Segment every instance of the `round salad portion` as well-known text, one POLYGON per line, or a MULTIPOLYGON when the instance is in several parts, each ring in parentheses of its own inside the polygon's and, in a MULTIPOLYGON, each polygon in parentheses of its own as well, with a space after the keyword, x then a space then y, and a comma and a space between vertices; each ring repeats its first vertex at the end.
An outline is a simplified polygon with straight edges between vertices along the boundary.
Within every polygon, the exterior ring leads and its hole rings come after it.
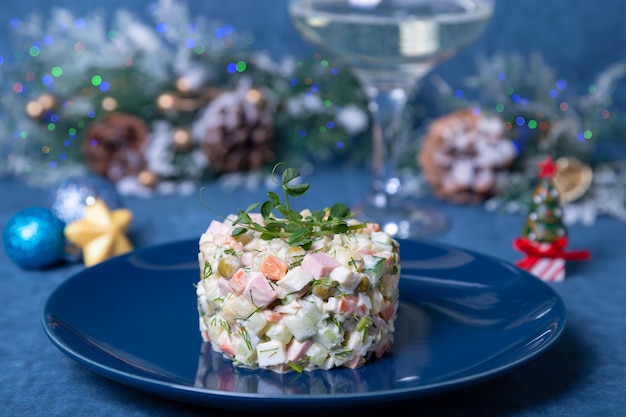
MULTIPOLYGON (((213 220, 200 239, 198 256, 201 276, 196 288, 201 336, 204 341, 210 341, 213 350, 220 352, 238 366, 269 369, 276 372, 305 371, 338 367, 356 368, 390 350, 393 344, 394 321, 397 313, 400 264, 398 242, 373 223, 365 223, 363 227, 343 233, 323 235, 313 240, 307 249, 280 238, 262 239, 259 232, 251 230, 233 237, 234 227, 232 217, 222 222, 213 220)), ((263 218, 257 214, 255 221, 262 226, 263 218)))
MULTIPOLYGON (((284 194, 284 202, 275 192, 268 192, 268 200, 262 204, 256 203, 235 215, 212 221, 200 238, 198 259, 201 274, 196 289, 200 333, 204 342, 210 342, 211 348, 232 360, 236 366, 266 369, 280 373, 340 367, 356 368, 390 350, 394 340, 394 322, 397 316, 400 269, 399 243, 375 223, 359 221, 346 205, 339 203, 325 209, 296 211, 291 208, 290 198, 301 196, 308 190, 309 184, 296 181, 300 176, 299 170, 287 167, 283 172, 281 184, 284 194)), ((272 173, 281 165, 277 163, 272 173)))

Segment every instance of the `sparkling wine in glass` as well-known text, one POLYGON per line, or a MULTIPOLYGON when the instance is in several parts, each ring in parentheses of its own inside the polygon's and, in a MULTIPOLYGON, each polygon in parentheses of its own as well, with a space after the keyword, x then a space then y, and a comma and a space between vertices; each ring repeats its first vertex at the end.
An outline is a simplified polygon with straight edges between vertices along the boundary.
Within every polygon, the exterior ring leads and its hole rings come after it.
POLYGON ((493 13, 494 0, 290 0, 289 14, 296 28, 306 41, 328 51, 348 64, 367 93, 373 119, 374 179, 370 193, 357 211, 368 220, 379 223, 384 230, 399 238, 415 238, 431 236, 444 231, 448 225, 448 219, 441 211, 425 207, 420 199, 403 192, 403 185, 398 170, 401 150, 399 146, 400 122, 408 97, 418 85, 420 80, 434 67, 477 39, 485 29, 493 13))

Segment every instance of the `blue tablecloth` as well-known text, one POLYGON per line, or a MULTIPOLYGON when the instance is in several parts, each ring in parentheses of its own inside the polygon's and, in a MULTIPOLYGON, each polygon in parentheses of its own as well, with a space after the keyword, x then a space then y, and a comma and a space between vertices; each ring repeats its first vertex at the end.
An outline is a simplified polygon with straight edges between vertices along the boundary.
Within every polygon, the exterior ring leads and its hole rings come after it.
MULTIPOLYGON (((626 414, 626 302, 626 263, 623 258, 626 224, 609 218, 600 218, 593 227, 570 226, 570 248, 586 248, 593 252, 591 261, 568 263, 566 282, 552 285, 567 305, 568 323, 564 334, 548 351, 515 371, 464 389, 400 404, 383 404, 382 410, 393 409, 395 415, 446 416, 618 416, 626 414)), ((61 353, 48 339, 41 325, 43 304, 55 288, 84 267, 76 262, 46 270, 25 271, 12 262, 2 249, 0 263, 0 416, 214 416, 234 413, 180 403, 135 390, 91 372, 61 353)), ((557 0, 549 2, 533 0, 521 2, 498 2, 496 15, 484 39, 436 70, 446 77, 472 75, 474 55, 516 51, 525 55, 539 50, 560 76, 578 81, 583 90, 606 66, 625 58, 623 20, 626 2, 615 0, 602 2, 557 0)), ((212 217, 194 195, 123 199, 134 215, 129 236, 137 248, 199 236, 212 217)), ((265 10, 267 3, 254 0, 212 2, 188 1, 194 14, 219 19, 256 34, 256 47, 278 53, 297 54, 307 50, 289 24, 284 10, 285 0, 271 2, 275 10, 265 10)), ((512 248, 512 241, 520 234, 524 219, 520 216, 487 212, 479 206, 456 206, 435 202, 452 220, 451 228, 435 240, 476 250, 514 263, 521 255, 512 248)), ((365 171, 330 169, 317 169, 309 180, 316 185, 301 203, 316 207, 331 204, 339 198, 350 205, 358 201, 368 189, 369 175, 365 171)), ((15 179, 0 179, 0 227, 22 208, 49 204, 49 195, 45 190, 30 188, 15 179)), ((226 213, 265 197, 265 189, 241 193, 221 189, 217 182, 208 184, 212 207, 226 213)), ((45 14, 52 4, 43 0, 28 0, 6 4, 0 9, 0 24, 7 26, 10 19, 41 9, 45 14)), ((99 9, 110 11, 122 6, 134 12, 145 13, 150 0, 111 0, 99 9)), ((58 0, 53 5, 71 8, 78 16, 94 8, 89 1, 58 0)), ((0 29, 0 54, 9 62, 8 30, 0 29)), ((623 82, 616 92, 615 105, 625 107, 623 82)), ((249 416, 264 414, 259 410, 250 410, 249 416)))
MULTIPOLYGON (((568 313, 568 323, 562 337, 546 352, 520 368, 497 378, 459 390, 403 404, 406 415, 436 416, 445 415, 491 416, 619 416, 626 407, 626 364, 624 353, 626 342, 626 277, 626 264, 623 259, 623 237, 626 233, 626 223, 601 217, 594 226, 569 226, 570 248, 586 248, 592 252, 592 261, 568 262, 566 280, 553 286, 565 302, 568 313)), ((0 256, 0 395, 3 403, 0 415, 68 416, 73 415, 110 416, 197 416, 224 415, 228 413, 181 403, 138 391, 87 370, 59 351, 45 335, 41 322, 42 309, 50 293, 69 277, 84 268, 81 264, 72 263, 47 270, 23 271, 1 251, 0 256)), ((145 198, 124 198, 124 204, 134 215, 129 235, 136 247, 198 237, 212 217, 195 195, 145 198)), ((435 202, 451 219, 451 228, 435 240, 474 250, 512 262, 521 258, 512 247, 512 241, 520 235, 524 220, 523 216, 490 213, 477 206, 456 206, 435 202)), ((368 187, 369 175, 361 170, 317 169, 307 180, 313 184, 311 190, 300 203, 314 207, 324 206, 339 200, 350 204, 357 203, 368 187)), ((17 211, 27 207, 49 204, 49 194, 41 190, 29 188, 14 180, 1 180, 0 185, 0 225, 4 225, 17 211)), ((221 212, 228 212, 265 197, 265 189, 243 193, 224 189, 218 182, 207 184, 211 206, 221 212)), ((263 414, 258 410, 251 410, 250 415, 263 414)), ((395 407, 385 403, 382 408, 395 407)))

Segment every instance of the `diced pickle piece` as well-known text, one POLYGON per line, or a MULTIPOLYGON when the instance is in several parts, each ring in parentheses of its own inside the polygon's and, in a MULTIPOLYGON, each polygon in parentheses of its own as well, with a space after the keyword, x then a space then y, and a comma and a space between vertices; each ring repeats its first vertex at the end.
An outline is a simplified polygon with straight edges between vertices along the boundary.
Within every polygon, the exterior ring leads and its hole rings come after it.
POLYGON ((252 241, 254 237, 251 233, 244 233, 233 238, 245 246, 246 245, 252 241))
POLYGON ((364 275, 361 279, 357 287, 357 290, 360 292, 365 292, 369 289, 371 284, 369 279, 367 275, 364 275))
POLYGON ((327 299, 331 296, 335 286, 330 279, 322 279, 318 280, 314 280, 312 288, 311 293, 323 299, 327 299))
POLYGON ((218 271, 220 275, 227 279, 231 279, 234 274, 241 266, 241 262, 238 257, 232 256, 226 256, 221 258, 218 264, 218 271))
POLYGON ((306 254, 306 251, 302 247, 298 246, 290 246, 287 250, 286 257, 286 261, 292 266, 301 264, 303 258, 306 254))

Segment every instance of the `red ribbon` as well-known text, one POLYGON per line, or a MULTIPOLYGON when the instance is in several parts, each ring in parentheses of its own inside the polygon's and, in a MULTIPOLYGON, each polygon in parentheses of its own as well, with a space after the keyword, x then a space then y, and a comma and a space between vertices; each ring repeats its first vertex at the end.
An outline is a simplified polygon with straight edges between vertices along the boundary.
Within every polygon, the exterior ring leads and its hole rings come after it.
POLYGON ((561 258, 567 260, 585 260, 590 259, 591 255, 589 251, 583 250, 565 252, 565 248, 568 243, 566 237, 561 237, 552 242, 546 247, 541 247, 541 243, 532 242, 525 238, 517 238, 514 242, 514 247, 518 250, 525 253, 530 258, 561 258))

